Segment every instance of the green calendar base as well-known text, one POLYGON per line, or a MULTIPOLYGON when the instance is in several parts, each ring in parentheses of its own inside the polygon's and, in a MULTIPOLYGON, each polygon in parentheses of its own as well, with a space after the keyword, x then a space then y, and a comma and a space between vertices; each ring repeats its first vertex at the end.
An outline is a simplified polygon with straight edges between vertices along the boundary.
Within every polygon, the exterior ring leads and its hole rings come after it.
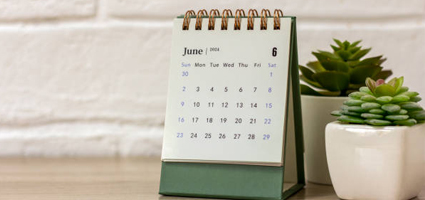
POLYGON ((284 185, 283 179, 284 173, 283 167, 243 165, 221 164, 182 163, 162 162, 162 168, 161 183, 159 193, 165 195, 179 196, 217 198, 248 199, 285 199, 299 191, 304 187, 304 183, 292 183, 285 192, 283 191, 284 185))

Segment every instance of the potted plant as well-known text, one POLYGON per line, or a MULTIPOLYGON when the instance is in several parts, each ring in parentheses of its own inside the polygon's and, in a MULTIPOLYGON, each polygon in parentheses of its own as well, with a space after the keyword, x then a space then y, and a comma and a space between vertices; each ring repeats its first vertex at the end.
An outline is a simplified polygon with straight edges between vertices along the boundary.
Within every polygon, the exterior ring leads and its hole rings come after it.
POLYGON ((301 73, 300 79, 307 84, 301 84, 301 94, 303 124, 305 148, 306 170, 307 180, 311 182, 323 184, 331 184, 328 167, 326 160, 325 145, 325 127, 327 123, 334 121, 333 117, 326 114, 332 111, 338 109, 339 105, 348 98, 347 95, 363 86, 365 82, 366 77, 371 77, 374 79, 385 79, 393 73, 389 70, 382 70, 381 64, 386 60, 381 56, 363 58, 371 49, 364 49, 359 45, 360 41, 351 43, 347 41, 341 42, 340 40, 334 39, 336 46, 331 45, 333 52, 321 51, 311 52, 318 60, 307 63, 306 66, 299 66, 301 73))
POLYGON ((371 78, 366 81, 367 87, 361 87, 360 91, 349 94, 350 99, 344 102, 340 110, 331 113, 338 116, 338 122, 329 123, 326 128, 326 152, 333 186, 339 198, 346 199, 383 199, 387 200, 396 199, 409 199, 418 195, 423 187, 423 182, 425 154, 425 111, 418 103, 421 99, 416 92, 410 92, 407 87, 403 87, 403 77, 391 79, 387 84, 381 79, 375 82, 371 78))

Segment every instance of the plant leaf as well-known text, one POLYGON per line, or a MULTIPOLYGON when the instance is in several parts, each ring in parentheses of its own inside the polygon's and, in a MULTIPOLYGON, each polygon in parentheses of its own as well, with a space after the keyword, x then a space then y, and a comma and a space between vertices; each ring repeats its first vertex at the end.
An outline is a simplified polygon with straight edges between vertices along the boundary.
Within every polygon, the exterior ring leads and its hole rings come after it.
POLYGON ((331 71, 345 72, 349 72, 350 70, 346 62, 342 61, 337 61, 333 60, 327 61, 329 60, 324 60, 326 61, 321 61, 321 64, 326 70, 331 71))
POLYGON ((361 60, 358 64, 359 65, 374 65, 378 66, 380 65, 380 61, 382 57, 383 56, 375 56, 377 57, 372 57, 361 60))
POLYGON ((404 81, 404 77, 403 76, 399 78, 398 78, 395 83, 395 86, 394 86, 396 90, 396 94, 397 93, 400 91, 404 81))
POLYGON ((305 76, 301 75, 300 74, 300 79, 310 85, 314 87, 322 89, 323 87, 317 82, 306 78, 305 76))
POLYGON ((314 73, 314 72, 307 68, 301 65, 299 65, 299 68, 303 76, 307 78, 308 79, 312 80, 313 79, 312 76, 314 73))
POLYGON ((358 60, 360 59, 368 53, 370 53, 368 52, 372 49, 370 48, 366 49, 360 50, 350 56, 349 60, 358 60))
POLYGON ((366 85, 369 89, 370 91, 374 91, 376 88, 376 82, 372 79, 368 77, 366 79, 366 85))
POLYGON ((350 43, 346 40, 343 42, 344 48, 346 50, 350 47, 350 43))
POLYGON ((381 79, 385 80, 390 76, 392 75, 392 71, 390 70, 383 70, 381 71, 376 75, 373 77, 371 77, 375 80, 381 79))
POLYGON ((344 61, 348 60, 348 58, 352 55, 350 53, 344 50, 340 50, 335 53, 338 54, 344 61))
POLYGON ((354 48, 350 48, 349 51, 352 55, 353 54, 357 52, 362 48, 360 47, 352 47, 354 48))
POLYGON ((316 72, 326 71, 326 69, 321 65, 319 61, 312 61, 314 62, 309 62, 306 64, 307 66, 308 67, 316 72))
POLYGON ((365 123, 375 126, 386 126, 391 124, 391 122, 387 120, 375 119, 368 119, 364 121, 367 122, 365 123))
POLYGON ((378 86, 377 86, 373 92, 377 97, 384 96, 394 96, 396 93, 395 88, 390 85, 386 84, 382 84, 378 86))
POLYGON ((337 45, 341 48, 343 48, 344 47, 341 41, 337 39, 334 38, 333 40, 334 40, 336 44, 337 42, 337 45))
POLYGON ((324 72, 319 72, 313 75, 312 77, 324 88, 330 91, 338 91, 345 90, 348 88, 349 84, 349 76, 347 73, 332 71, 326 71, 324 72))
POLYGON ((301 94, 306 95, 320 96, 324 96, 313 89, 306 85, 302 84, 300 84, 301 94))
POLYGON ((395 82, 396 84, 397 78, 395 77, 393 78, 389 81, 388 80, 387 84, 392 86, 395 87, 395 82))
POLYGON ((320 51, 320 50, 317 52, 312 52, 312 53, 320 62, 324 61, 335 60, 341 60, 341 58, 334 54, 330 52, 324 51, 320 51))
POLYGON ((358 45, 362 40, 360 40, 353 42, 350 46, 350 47, 354 47, 358 45))
POLYGON ((357 66, 350 71, 350 82, 353 84, 364 84, 367 77, 373 77, 377 75, 382 69, 382 67, 378 66, 357 66))

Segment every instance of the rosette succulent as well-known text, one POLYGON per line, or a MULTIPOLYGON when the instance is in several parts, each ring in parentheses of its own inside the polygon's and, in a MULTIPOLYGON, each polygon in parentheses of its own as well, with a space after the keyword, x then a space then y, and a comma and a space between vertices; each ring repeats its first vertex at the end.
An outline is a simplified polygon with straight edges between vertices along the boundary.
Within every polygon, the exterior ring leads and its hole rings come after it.
POLYGON ((372 48, 364 49, 360 46, 358 46, 361 41, 358 41, 351 43, 347 41, 341 42, 340 40, 334 39, 337 46, 331 45, 333 52, 323 51, 319 50, 311 53, 317 58, 317 61, 307 63, 306 66, 299 66, 302 75, 300 77, 307 85, 301 84, 301 94, 321 96, 323 95, 330 96, 347 96, 348 94, 357 90, 364 85, 366 78, 370 77, 374 80, 387 78, 392 74, 392 70, 381 70, 384 68, 381 65, 386 59, 379 56, 362 59, 372 48))
POLYGON ((410 91, 407 87, 403 87, 403 77, 398 78, 393 78, 387 83, 382 79, 377 80, 376 82, 370 78, 367 78, 366 83, 367 87, 361 87, 358 92, 354 92, 349 95, 350 99, 344 102, 344 104, 339 111, 332 111, 332 115, 339 116, 337 120, 344 123, 363 124, 367 124, 377 126, 402 125, 411 126, 425 121, 425 112, 421 106, 417 102, 421 101, 418 93, 410 91))

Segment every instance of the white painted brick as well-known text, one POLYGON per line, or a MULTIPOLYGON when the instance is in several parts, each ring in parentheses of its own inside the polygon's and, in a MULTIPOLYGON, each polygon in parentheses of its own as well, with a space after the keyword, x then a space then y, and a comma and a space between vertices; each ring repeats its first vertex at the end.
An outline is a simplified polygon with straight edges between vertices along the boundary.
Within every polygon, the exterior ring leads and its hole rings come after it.
POLYGON ((310 18, 314 20, 321 19, 334 19, 338 20, 349 19, 365 19, 376 18, 401 17, 422 16, 425 12, 425 1, 421 0, 324 0, 299 0, 295 1, 285 0, 253 0, 249 1, 243 0, 236 0, 232 1, 224 0, 207 1, 191 0, 181 0, 177 1, 165 0, 108 0, 107 5, 109 14, 116 17, 135 17, 156 18, 161 17, 168 18, 172 18, 178 15, 184 14, 187 10, 192 9, 196 11, 201 9, 205 9, 209 10, 214 8, 222 10, 226 8, 234 10, 241 8, 246 10, 253 8, 260 10, 263 8, 273 9, 277 8, 282 9, 286 15, 295 15, 301 19, 310 18))
POLYGON ((88 26, 77 28, 68 27, 60 28, 26 28, 0 31, 0 71, 0 124, 25 125, 76 121, 111 122, 151 125, 162 125, 165 111, 171 31, 170 27, 147 27, 143 25, 133 26, 128 26, 96 27, 88 26))
POLYGON ((131 125, 124 125, 108 123, 59 123, 33 127, 4 127, 0 128, 0 147, 1 145, 0 157, 20 156, 29 157, 68 157, 107 156, 111 157, 118 156, 145 156, 160 155, 163 130, 162 128, 149 128, 131 125))
MULTIPOLYGON (((354 40, 363 39, 364 47, 374 47, 369 56, 383 54, 389 59, 383 66, 393 70, 396 76, 405 76, 405 84, 425 96, 425 70, 422 59, 425 50, 422 46, 425 42, 425 0, 301 0, 297 1, 281 0, 266 1, 218 0, 214 1, 174 0, 72 0, 68 1, 50 0, 0 0, 0 22, 8 22, 0 25, 0 156, 121 156, 160 155, 162 143, 162 131, 165 109, 171 39, 171 19, 189 9, 235 8, 283 8, 285 14, 298 16, 298 45, 301 65, 312 59, 311 51, 318 49, 329 49, 333 38, 354 40), (83 19, 76 23, 69 22, 38 24, 58 19, 77 18, 83 19), (125 21, 104 19, 104 12, 115 18, 133 18, 125 21), (19 27, 20 21, 30 21, 35 23, 19 27), (96 20, 83 21, 96 15, 96 20)), ((425 101, 420 103, 425 106, 425 101)))
POLYGON ((28 20, 33 20, 61 18, 64 17, 68 18, 75 17, 81 17, 94 16, 96 9, 96 0, 0 0, 0 20, 3 21, 28 20))

